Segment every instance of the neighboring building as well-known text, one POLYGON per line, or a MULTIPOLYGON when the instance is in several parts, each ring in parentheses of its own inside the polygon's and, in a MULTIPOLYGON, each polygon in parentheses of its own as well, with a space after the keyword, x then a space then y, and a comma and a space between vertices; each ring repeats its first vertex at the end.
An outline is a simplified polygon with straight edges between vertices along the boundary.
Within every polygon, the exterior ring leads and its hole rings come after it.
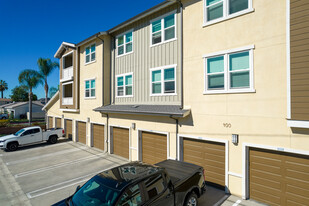
POLYGON ((307 205, 309 188, 309 100, 308 96, 309 86, 309 31, 308 14, 309 5, 307 1, 227 0, 181 0, 182 5, 175 1, 166 1, 107 31, 99 33, 78 44, 63 43, 56 54, 62 65, 63 59, 73 51, 73 76, 67 79, 61 79, 61 89, 44 108, 47 112, 49 128, 64 125, 67 134, 74 140, 121 156, 131 160, 139 160, 152 163, 168 158, 182 160, 202 165, 205 169, 207 181, 245 199, 250 198, 270 205, 307 205), (65 85, 71 85, 72 91, 67 93, 65 85), (92 55, 97 58, 91 62, 92 55), (104 40, 103 47, 100 39, 104 40))
MULTIPOLYGON (((22 115, 25 118, 27 118, 27 112, 29 112, 29 102, 14 102, 16 103, 8 104, 8 105, 4 107, 6 112, 10 115, 12 115, 12 117, 16 119, 20 119, 22 115)), ((42 108, 45 106, 38 101, 33 101, 32 104, 32 112, 35 113, 42 113, 42 108)))
MULTIPOLYGON (((38 101, 42 102, 40 103, 43 104, 45 105, 46 103, 45 102, 45 98, 41 98, 36 101, 38 101)), ((47 98, 47 103, 50 99, 51 98, 47 98)))
POLYGON ((3 105, 8 104, 13 102, 12 99, 4 98, 0 98, 0 106, 3 105))

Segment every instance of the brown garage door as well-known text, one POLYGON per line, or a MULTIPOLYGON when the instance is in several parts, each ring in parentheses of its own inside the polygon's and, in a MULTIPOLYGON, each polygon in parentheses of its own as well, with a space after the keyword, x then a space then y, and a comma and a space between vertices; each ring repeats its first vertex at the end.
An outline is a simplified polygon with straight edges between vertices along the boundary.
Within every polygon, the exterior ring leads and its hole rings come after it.
POLYGON ((102 125, 97 124, 93 124, 92 128, 93 130, 93 146, 102 150, 104 150, 104 126, 102 125))
POLYGON ((188 139, 183 137, 183 161, 193 163, 204 167, 206 181, 217 186, 221 187, 225 187, 225 144, 207 141, 188 139))
POLYGON ((72 139, 72 120, 65 120, 65 128, 66 126, 65 131, 65 135, 67 138, 72 139))
POLYGON ((128 129, 113 127, 113 153, 115 154, 123 157, 129 159, 129 129, 128 129))
POLYGON ((309 205, 309 156, 299 155, 289 153, 272 151, 260 149, 250 148, 249 153, 249 168, 250 174, 249 178, 250 192, 250 198, 258 201, 272 205, 309 205))
POLYGON ((48 128, 53 128, 53 117, 48 117, 48 128))
POLYGON ((162 161, 167 159, 167 136, 162 134, 152 133, 146 132, 142 132, 142 161, 150 164, 154 164, 162 161))
POLYGON ((78 126, 77 124, 78 130, 78 142, 82 142, 80 143, 86 144, 86 123, 82 122, 78 122, 78 126))
POLYGON ((61 128, 61 119, 60 118, 56 118, 56 128, 61 128))

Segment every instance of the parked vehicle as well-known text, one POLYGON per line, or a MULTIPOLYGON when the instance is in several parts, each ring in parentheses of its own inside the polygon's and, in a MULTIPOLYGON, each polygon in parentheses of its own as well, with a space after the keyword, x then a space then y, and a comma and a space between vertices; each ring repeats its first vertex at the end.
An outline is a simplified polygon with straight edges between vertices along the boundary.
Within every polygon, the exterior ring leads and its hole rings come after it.
POLYGON ((204 171, 202 167, 189 163, 172 160, 166 160, 155 165, 151 165, 138 162, 133 162, 99 173, 88 181, 82 187, 78 186, 76 192, 71 196, 66 199, 54 204, 54 206, 69 205, 79 206, 90 205, 119 206, 134 206, 141 205, 164 206, 197 206, 199 197, 206 191, 205 184, 204 171))
POLYGON ((7 114, 0 114, 0 120, 7 119, 9 118, 9 115, 7 114))
POLYGON ((52 144, 58 143, 57 142, 58 138, 64 136, 64 130, 61 128, 51 129, 46 131, 42 131, 41 127, 37 126, 33 126, 35 127, 30 127, 24 128, 13 134, 1 137, 0 138, 0 149, 6 149, 10 151, 14 151, 18 149, 18 147, 34 143, 38 143, 40 142, 47 141, 52 144))

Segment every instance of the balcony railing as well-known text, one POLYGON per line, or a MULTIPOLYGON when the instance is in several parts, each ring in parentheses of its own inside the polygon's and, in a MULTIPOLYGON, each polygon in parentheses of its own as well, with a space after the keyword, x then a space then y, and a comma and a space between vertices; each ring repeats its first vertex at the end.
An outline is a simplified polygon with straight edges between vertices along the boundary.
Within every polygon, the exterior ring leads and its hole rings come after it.
POLYGON ((60 80, 64 81, 71 80, 73 77, 73 66, 70 67, 66 68, 65 67, 62 71, 62 79, 60 80))
POLYGON ((73 105, 73 97, 63 97, 62 100, 62 105, 73 105))

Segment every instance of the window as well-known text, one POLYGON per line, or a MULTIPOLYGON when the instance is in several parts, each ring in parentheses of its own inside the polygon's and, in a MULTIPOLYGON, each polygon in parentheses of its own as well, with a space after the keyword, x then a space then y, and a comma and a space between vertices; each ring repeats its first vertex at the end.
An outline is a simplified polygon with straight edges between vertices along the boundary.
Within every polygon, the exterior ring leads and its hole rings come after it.
POLYGON ((85 98, 94 98, 95 96, 95 79, 91 79, 93 80, 86 80, 85 83, 85 98))
POLYGON ((96 49, 95 44, 91 44, 93 45, 86 47, 85 52, 86 52, 85 57, 85 63, 90 63, 94 61, 95 61, 96 57, 95 51, 96 49))
POLYGON ((171 40, 175 39, 176 38, 175 19, 175 14, 172 14, 158 20, 153 21, 151 24, 151 45, 155 45, 161 43, 171 40))
POLYGON ((218 93, 241 92, 253 92, 253 57, 252 50, 255 46, 250 46, 245 48, 232 50, 225 52, 221 52, 215 55, 209 55, 205 56, 205 93, 218 93))
POLYGON ((116 79, 117 83, 117 97, 128 96, 133 96, 133 74, 131 73, 129 74, 127 74, 117 75, 116 79))
POLYGON ((149 178, 144 181, 148 197, 149 201, 150 200, 154 198, 160 194, 164 191, 166 186, 163 177, 162 179, 162 175, 157 175, 149 178))
POLYGON ((133 51, 133 33, 132 31, 118 37, 117 38, 117 56, 121 56, 122 55, 127 54, 133 51))
POLYGON ((243 14, 244 13, 249 12, 253 10, 251 7, 252 4, 251 0, 204 0, 205 18, 204 22, 206 23, 214 21, 216 22, 219 20, 223 20, 227 18, 232 17, 243 14))
POLYGON ((135 206, 142 205, 143 202, 142 197, 140 191, 140 187, 137 183, 137 185, 133 186, 126 190, 120 198, 119 202, 118 202, 117 206, 135 206))
POLYGON ((174 65, 170 66, 169 66, 162 68, 156 69, 151 69, 151 93, 152 95, 175 94, 175 86, 176 88, 175 79, 175 70, 176 66, 174 65))
POLYGON ((67 55, 63 57, 63 69, 69 68, 73 66, 73 52, 69 54, 67 54, 67 55))

